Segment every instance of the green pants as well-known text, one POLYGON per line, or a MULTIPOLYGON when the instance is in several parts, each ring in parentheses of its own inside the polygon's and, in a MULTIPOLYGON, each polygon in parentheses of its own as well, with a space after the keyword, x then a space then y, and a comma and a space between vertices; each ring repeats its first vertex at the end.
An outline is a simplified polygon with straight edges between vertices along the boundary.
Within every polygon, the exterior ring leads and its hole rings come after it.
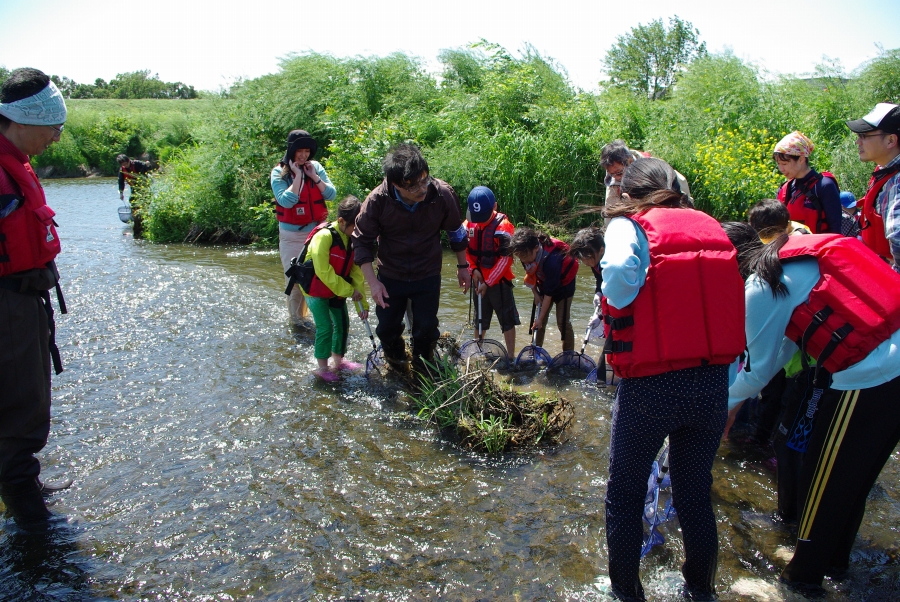
POLYGON ((307 304, 313 316, 316 328, 316 334, 314 354, 316 359, 327 359, 333 354, 342 356, 346 353, 349 327, 349 320, 346 299, 342 298, 333 298, 329 299, 307 296, 307 304))

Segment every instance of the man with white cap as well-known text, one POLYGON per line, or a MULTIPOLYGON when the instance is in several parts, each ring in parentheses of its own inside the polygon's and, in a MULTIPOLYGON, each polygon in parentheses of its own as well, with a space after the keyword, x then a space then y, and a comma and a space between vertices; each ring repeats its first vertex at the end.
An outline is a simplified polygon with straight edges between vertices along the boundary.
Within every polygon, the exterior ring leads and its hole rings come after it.
POLYGON ((15 69, 0 87, 0 416, 0 494, 7 510, 22 528, 45 524, 50 514, 42 497, 71 485, 71 480, 54 487, 39 481, 40 462, 33 456, 46 445, 50 426, 51 363, 58 374, 62 369, 54 337, 55 330, 49 290, 56 287, 61 311, 66 312, 58 286, 58 274, 54 260, 60 249, 52 210, 47 206, 43 190, 30 165, 30 157, 40 154, 59 138, 67 113, 62 95, 46 74, 36 69, 15 69))
POLYGON ((867 246, 891 263, 895 271, 900 272, 900 106, 888 103, 880 103, 863 118, 847 122, 849 129, 857 134, 857 144, 860 160, 873 162, 877 165, 861 204, 861 238, 867 246))

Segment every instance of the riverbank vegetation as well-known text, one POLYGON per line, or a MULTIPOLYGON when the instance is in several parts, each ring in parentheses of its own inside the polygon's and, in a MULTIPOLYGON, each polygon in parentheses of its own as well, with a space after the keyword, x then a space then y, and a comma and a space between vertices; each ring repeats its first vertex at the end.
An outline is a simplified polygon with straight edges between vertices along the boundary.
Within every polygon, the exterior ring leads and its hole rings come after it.
POLYGON ((194 131, 211 116, 214 106, 213 101, 205 99, 189 101, 156 100, 68 99, 66 103, 69 113, 65 128, 59 141, 42 154, 33 159, 33 164, 41 177, 74 177, 90 175, 113 176, 119 169, 114 157, 121 153, 158 163, 166 163, 173 159, 176 150, 188 148, 196 142, 194 131))
POLYGON ((362 198, 381 181, 381 161, 390 145, 407 140, 422 146, 433 175, 449 182, 463 199, 475 185, 487 185, 496 193, 500 208, 516 223, 534 223, 561 235, 598 218, 592 215, 571 216, 578 207, 599 204, 604 192, 598 154, 605 143, 617 138, 666 160, 687 177, 697 206, 718 218, 741 219, 755 200, 774 196, 781 179, 770 156, 776 140, 798 128, 817 144, 810 164, 835 174, 842 189, 863 194, 872 166, 859 161, 854 137, 843 122, 867 113, 876 102, 900 101, 900 50, 882 51, 879 57, 849 75, 836 60, 820 66, 812 78, 774 77, 730 54, 709 55, 692 25, 674 18, 667 29, 660 21, 620 37, 604 65, 616 77, 602 84, 598 94, 576 90, 569 84, 563 67, 530 48, 515 56, 500 46, 483 41, 469 47, 441 52, 441 74, 429 74, 420 60, 400 53, 382 57, 340 58, 314 53, 286 57, 277 73, 238 83, 226 95, 201 101, 166 101, 174 112, 139 112, 108 113, 86 100, 71 101, 72 116, 61 141, 35 162, 70 174, 82 164, 105 174, 114 172, 116 153, 150 153, 163 163, 147 213, 145 235, 155 241, 232 241, 270 244, 278 239, 268 174, 283 154, 287 132, 298 127, 309 131, 320 143, 316 158, 324 164, 341 197, 350 193, 362 198), (646 62, 616 66, 617 56, 634 58, 635 53, 646 62), (654 37, 674 47, 656 57, 654 37))
MULTIPOLYGON (((387 57, 343 59, 312 53, 285 58, 278 73, 247 81, 231 90, 229 99, 215 100, 212 113, 196 134, 199 143, 176 154, 168 163, 165 176, 157 183, 147 231, 153 240, 182 240, 190 231, 194 240, 231 231, 234 240, 275 241, 276 231, 268 174, 282 154, 287 133, 296 127, 308 130, 320 143, 319 156, 340 193, 362 197, 382 180, 380 162, 391 144, 410 140, 423 148, 433 175, 449 182, 463 198, 477 184, 489 185, 497 195, 499 206, 517 223, 563 224, 577 206, 597 204, 603 193, 599 154, 603 145, 617 137, 667 160, 688 178, 697 206, 720 218, 743 218, 749 205, 761 198, 774 196, 781 178, 771 159, 771 149, 782 135, 799 128, 816 142, 812 165, 835 173, 842 188, 861 195, 873 166, 859 162, 854 138, 843 122, 867 113, 876 102, 889 100, 900 77, 899 51, 886 52, 849 79, 838 64, 821 66, 814 79, 774 78, 733 56, 696 53, 659 100, 633 86, 608 84, 597 95, 577 91, 567 82, 563 68, 529 48, 517 57, 498 46, 483 42, 466 49, 445 51, 439 56, 444 68, 439 78, 429 75, 418 60, 398 53, 387 57)), ((591 215, 568 222, 568 231, 591 220, 591 215)))

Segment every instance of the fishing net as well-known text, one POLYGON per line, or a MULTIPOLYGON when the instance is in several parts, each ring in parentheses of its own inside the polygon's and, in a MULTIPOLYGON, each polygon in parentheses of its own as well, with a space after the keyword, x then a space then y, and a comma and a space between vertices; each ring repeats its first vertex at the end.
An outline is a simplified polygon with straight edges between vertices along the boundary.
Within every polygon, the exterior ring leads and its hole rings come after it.
POLYGON ((480 363, 490 367, 492 366, 501 370, 507 370, 509 367, 509 361, 507 351, 503 345, 496 340, 486 339, 480 341, 476 339, 463 344, 459 351, 459 356, 461 360, 480 363))
POLYGON ((644 534, 641 557, 645 556, 651 550, 653 546, 665 543, 665 537, 657 530, 660 525, 675 516, 675 510, 671 502, 671 494, 666 501, 663 512, 659 510, 660 489, 670 489, 671 482, 668 472, 668 445, 666 445, 660 454, 658 460, 654 460, 648 482, 648 488, 645 500, 643 515, 643 520, 649 527, 649 532, 644 534))
POLYGON ((565 351, 555 356, 547 366, 547 372, 556 374, 573 375, 590 374, 593 370, 596 379, 596 364, 592 359, 583 353, 579 353, 572 350, 565 351))
POLYGON ((385 361, 381 346, 380 345, 368 354, 366 361, 365 375, 368 376, 373 372, 380 374, 384 373, 385 361))
POLYGON ((528 345, 521 350, 516 359, 515 366, 518 369, 533 370, 541 369, 550 364, 551 358, 547 352, 542 348, 536 345, 528 345))
POLYGON ((596 367, 587 375, 586 380, 589 384, 597 384, 600 378, 599 373, 601 367, 605 366, 605 379, 602 383, 606 386, 613 386, 617 385, 619 381, 619 377, 615 375, 615 374, 610 364, 601 361, 599 366, 596 367))

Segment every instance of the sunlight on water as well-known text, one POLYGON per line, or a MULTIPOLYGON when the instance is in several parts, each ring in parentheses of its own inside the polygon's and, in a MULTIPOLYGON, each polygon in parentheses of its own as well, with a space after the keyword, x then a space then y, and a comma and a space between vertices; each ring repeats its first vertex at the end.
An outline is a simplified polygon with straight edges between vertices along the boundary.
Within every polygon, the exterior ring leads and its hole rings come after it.
MULTIPOLYGON (((10 522, 0 536, 0 589, 11 599, 32 599, 51 584, 60 594, 47 599, 286 600, 359 598, 401 600, 445 599, 602 600, 605 584, 604 496, 606 488, 612 392, 565 379, 516 375, 511 380, 524 389, 564 395, 574 402, 576 417, 565 443, 555 448, 490 459, 458 450, 415 421, 393 383, 352 374, 336 385, 319 383, 309 374, 315 364, 310 335, 295 334, 287 323, 280 260, 275 250, 149 244, 135 240, 117 218, 114 182, 108 179, 48 183, 48 201, 57 212, 64 252, 58 261, 70 314, 58 317, 58 337, 67 371, 55 378, 51 440, 41 456, 46 476, 68 473, 76 483, 51 509, 69 520, 46 542, 23 541, 10 522)), ((718 587, 722 600, 798 600, 776 583, 793 543, 791 532, 771 519, 776 503, 772 478, 761 457, 726 445, 719 450, 714 489, 721 547, 718 587)), ((895 452, 872 494, 847 581, 826 584, 832 600, 858 599, 898 591, 899 460, 895 452)), ((661 527, 668 541, 643 560, 643 582, 651 599, 677 599, 683 552, 676 522, 661 527)), ((468 299, 450 278, 455 257, 447 253, 440 329, 468 340, 468 299)), ((592 276, 583 268, 573 311, 574 330, 582 330, 591 313, 592 276)), ((372 348, 360 322, 352 321, 350 357, 361 361, 372 348)), ((527 320, 529 297, 518 288, 520 314, 527 320)), ((552 330, 545 343, 552 356, 561 348, 552 330)), ((528 334, 520 328, 519 347, 528 334)))

